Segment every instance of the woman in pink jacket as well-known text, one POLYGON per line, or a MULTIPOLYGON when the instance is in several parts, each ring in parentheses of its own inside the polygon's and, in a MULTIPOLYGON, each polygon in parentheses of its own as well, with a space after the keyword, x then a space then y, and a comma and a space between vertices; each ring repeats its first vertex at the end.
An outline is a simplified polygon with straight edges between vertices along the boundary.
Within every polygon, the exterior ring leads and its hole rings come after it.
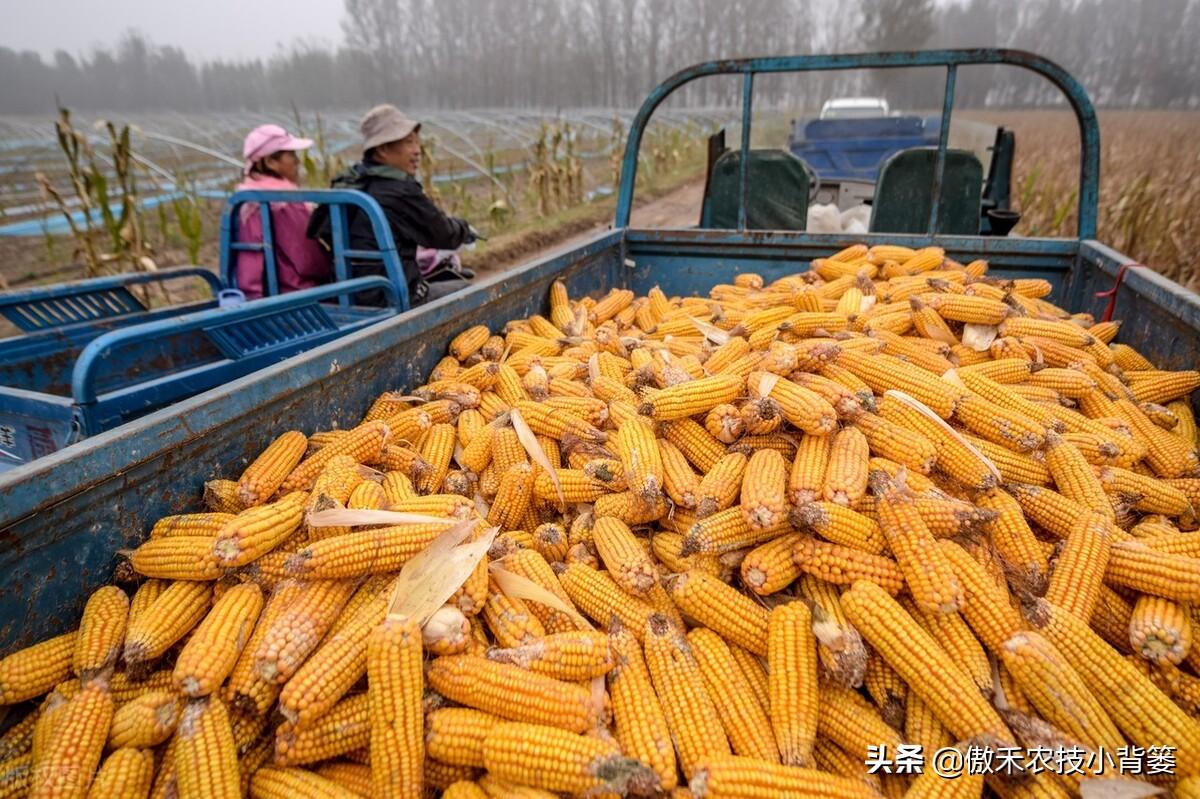
MULTIPOLYGON (((270 210, 279 293, 284 293, 328 283, 332 275, 330 259, 322 247, 305 235, 312 208, 301 202, 272 202, 270 210)), ((236 187, 240 190, 298 190, 300 164, 296 151, 312 147, 312 140, 294 137, 278 125, 262 125, 250 132, 244 141, 245 179, 236 187)), ((249 300, 261 297, 265 294, 264 258, 261 252, 241 251, 237 257, 236 272, 237 286, 249 300)), ((238 241, 259 243, 263 241, 262 220, 258 204, 246 204, 240 208, 238 241)))

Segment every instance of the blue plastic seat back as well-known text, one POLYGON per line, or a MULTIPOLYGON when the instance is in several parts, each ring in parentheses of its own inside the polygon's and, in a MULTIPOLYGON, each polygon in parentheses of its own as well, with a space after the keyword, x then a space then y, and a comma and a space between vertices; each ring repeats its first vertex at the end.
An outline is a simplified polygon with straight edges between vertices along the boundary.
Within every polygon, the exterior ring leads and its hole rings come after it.
MULTIPOLYGON (((746 204, 746 225, 747 229, 774 230, 802 230, 806 227, 810 179, 804 162, 789 152, 772 149, 750 150, 746 204)), ((738 225, 738 195, 740 183, 741 151, 731 150, 721 155, 715 162, 702 208, 701 228, 736 229, 738 225)))
MULTIPOLYGON (((937 147, 920 147, 904 150, 891 156, 881 169, 875 188, 870 227, 871 232, 916 234, 926 232, 928 228, 932 197, 937 147)), ((947 149, 938 215, 937 234, 979 235, 984 177, 981 163, 972 151, 947 149)))

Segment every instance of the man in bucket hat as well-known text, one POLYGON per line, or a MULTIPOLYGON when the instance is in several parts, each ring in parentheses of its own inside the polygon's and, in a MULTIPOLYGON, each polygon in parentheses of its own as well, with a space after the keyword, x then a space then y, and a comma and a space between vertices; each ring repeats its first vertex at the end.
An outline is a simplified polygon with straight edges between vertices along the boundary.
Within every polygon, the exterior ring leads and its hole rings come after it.
MULTIPOLYGON (((427 282, 423 279, 416 260, 418 246, 451 251, 476 239, 476 235, 467 221, 444 214, 426 195, 416 177, 420 166, 420 123, 407 117, 396 107, 384 104, 371 109, 361 120, 360 129, 363 139, 363 160, 333 180, 332 187, 356 189, 371 195, 380 205, 390 225, 405 273, 411 304, 416 306, 466 287, 469 283, 459 278, 427 282)), ((368 218, 354 209, 348 209, 349 245, 352 249, 375 250, 378 246, 368 218)), ((313 216, 310 235, 327 243, 332 240, 328 210, 313 216)), ((350 263, 353 276, 385 275, 382 262, 371 260, 350 263)), ((375 291, 356 295, 356 304, 383 305, 383 292, 375 291)))

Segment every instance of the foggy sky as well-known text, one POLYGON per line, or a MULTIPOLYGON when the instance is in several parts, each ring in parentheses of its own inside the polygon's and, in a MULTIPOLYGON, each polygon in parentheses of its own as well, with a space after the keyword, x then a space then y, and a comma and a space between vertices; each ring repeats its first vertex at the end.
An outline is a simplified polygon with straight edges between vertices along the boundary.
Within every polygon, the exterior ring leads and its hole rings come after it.
POLYGON ((59 48, 73 54, 87 53, 95 46, 111 46, 127 29, 136 28, 157 44, 178 46, 192 57, 236 59, 268 57, 299 39, 321 39, 328 45, 342 41, 339 23, 343 9, 342 0, 0 0, 0 14, 5 21, 0 27, 0 45, 19 50, 33 50, 48 58, 59 48))

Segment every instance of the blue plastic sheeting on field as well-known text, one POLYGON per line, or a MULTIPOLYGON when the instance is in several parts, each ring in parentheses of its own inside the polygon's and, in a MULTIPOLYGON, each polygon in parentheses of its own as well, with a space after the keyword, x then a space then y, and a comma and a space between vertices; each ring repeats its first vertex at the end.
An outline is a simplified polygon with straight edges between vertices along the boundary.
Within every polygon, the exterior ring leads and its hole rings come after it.
MULTIPOLYGON (((47 219, 31 219, 0 226, 0 236, 18 237, 51 234, 64 234, 70 232, 70 226, 64 216, 58 213, 47 219)), ((143 199, 141 203, 143 208, 152 208, 175 199, 187 196, 182 192, 173 192, 143 199)), ((195 195, 208 199, 225 199, 229 193, 219 190, 199 190, 195 195)), ((85 212, 81 210, 72 212, 71 216, 76 224, 82 224, 85 220, 85 212)), ((120 214, 120 204, 112 204, 109 209, 115 214, 120 214)))

